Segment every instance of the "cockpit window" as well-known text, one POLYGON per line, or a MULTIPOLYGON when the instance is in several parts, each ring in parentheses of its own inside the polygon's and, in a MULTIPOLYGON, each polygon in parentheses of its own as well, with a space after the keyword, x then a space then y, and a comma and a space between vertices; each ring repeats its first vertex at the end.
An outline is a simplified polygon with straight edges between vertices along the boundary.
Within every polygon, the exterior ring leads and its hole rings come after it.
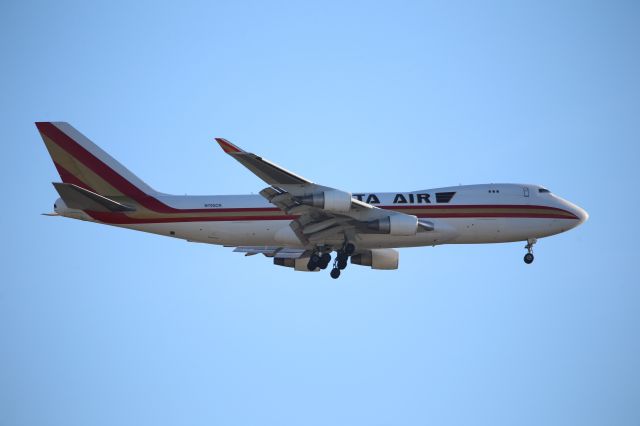
POLYGON ((545 188, 540 188, 538 189, 539 193, 550 193, 551 191, 545 188))

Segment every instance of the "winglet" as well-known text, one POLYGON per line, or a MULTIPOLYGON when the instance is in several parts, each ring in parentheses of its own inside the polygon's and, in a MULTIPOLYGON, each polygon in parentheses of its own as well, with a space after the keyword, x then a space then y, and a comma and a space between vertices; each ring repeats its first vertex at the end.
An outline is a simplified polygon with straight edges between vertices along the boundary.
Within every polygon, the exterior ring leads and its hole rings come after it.
POLYGON ((225 152, 225 153, 230 154, 240 153, 245 152, 227 140, 223 138, 215 138, 216 141, 225 152))
POLYGON ((311 182, 284 169, 252 153, 244 151, 224 138, 215 138, 215 141, 219 144, 223 151, 239 162, 257 176, 266 182, 270 185, 303 185, 310 184, 311 182))

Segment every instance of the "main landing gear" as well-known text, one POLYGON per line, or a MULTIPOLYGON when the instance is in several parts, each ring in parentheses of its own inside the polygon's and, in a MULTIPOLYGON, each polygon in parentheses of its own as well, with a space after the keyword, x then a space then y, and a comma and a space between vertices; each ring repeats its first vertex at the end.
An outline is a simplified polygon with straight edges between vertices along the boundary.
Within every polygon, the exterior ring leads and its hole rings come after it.
POLYGON ((325 270, 331 262, 331 257, 330 253, 326 252, 327 253, 316 253, 312 254, 306 268, 310 271, 313 271, 320 267, 321 270, 325 270))
POLYGON ((334 267, 331 271, 330 274, 331 278, 336 279, 338 279, 339 278, 341 274, 341 270, 337 268, 334 267))
MULTIPOLYGON (((340 277, 341 273, 347 266, 349 257, 355 253, 356 249, 355 245, 347 242, 337 253, 330 275, 333 279, 337 279, 340 277)), ((332 259, 330 252, 324 251, 318 248, 311 256, 307 265, 307 270, 312 271, 319 269, 323 270, 327 269, 332 259)))
POLYGON ((533 248, 534 244, 536 244, 537 240, 535 239, 528 239, 527 241, 527 245, 524 247, 526 248, 528 252, 524 257, 524 263, 529 264, 533 263, 534 259, 533 248))
POLYGON ((355 244, 346 242, 342 249, 338 251, 334 265, 330 275, 334 279, 339 279, 342 270, 346 269, 348 262, 349 257, 355 253, 356 249, 355 244))

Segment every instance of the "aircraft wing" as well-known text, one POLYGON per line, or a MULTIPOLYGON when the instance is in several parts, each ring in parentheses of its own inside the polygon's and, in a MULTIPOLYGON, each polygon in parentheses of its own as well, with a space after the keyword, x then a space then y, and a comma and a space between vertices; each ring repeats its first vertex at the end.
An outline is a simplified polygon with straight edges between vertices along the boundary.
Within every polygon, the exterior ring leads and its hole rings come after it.
POLYGON ((252 153, 245 152, 227 140, 222 138, 216 138, 216 140, 223 150, 263 180, 270 185, 308 185, 312 183, 304 178, 303 178, 252 153))
POLYGON ((288 215, 297 216, 290 226, 300 242, 306 247, 312 247, 321 244, 339 244, 346 240, 355 241, 360 233, 394 233, 398 235, 411 235, 419 231, 428 231, 434 229, 430 222, 419 221, 417 217, 396 211, 384 210, 353 198, 351 193, 337 189, 316 184, 273 163, 255 154, 244 151, 226 139, 216 138, 217 142, 225 152, 271 186, 259 192, 261 195, 288 215))
POLYGON ((359 227, 366 227, 367 220, 362 218, 368 215, 362 213, 375 207, 352 199, 349 211, 338 213, 321 208, 303 204, 301 199, 279 187, 272 186, 264 189, 259 193, 266 199, 288 215, 297 216, 296 220, 292 221, 291 227, 300 242, 305 245, 312 245, 335 239, 345 241, 344 235, 354 237, 359 227))

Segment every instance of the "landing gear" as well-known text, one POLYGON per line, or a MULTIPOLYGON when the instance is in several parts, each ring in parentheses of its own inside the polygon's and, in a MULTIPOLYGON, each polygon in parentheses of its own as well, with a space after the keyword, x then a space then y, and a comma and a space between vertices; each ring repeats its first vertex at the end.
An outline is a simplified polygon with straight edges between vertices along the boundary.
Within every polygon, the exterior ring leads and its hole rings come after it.
POLYGON ((336 261, 336 265, 339 270, 343 270, 347 268, 348 260, 349 256, 343 251, 339 251, 337 255, 336 261))
POLYGON ((355 252, 356 248, 354 244, 350 243, 346 243, 343 249, 343 251, 346 255, 347 257, 353 255, 355 252))
POLYGON ((309 261, 307 265, 307 269, 310 271, 313 271, 317 269, 321 260, 320 256, 318 254, 314 253, 315 254, 312 254, 309 261))
POLYGON ((537 240, 535 239, 530 239, 528 240, 527 241, 527 245, 525 246, 525 250, 526 248, 528 252, 524 257, 524 261, 527 265, 533 263, 534 259, 533 248, 534 244, 536 244, 537 240))
POLYGON ((324 253, 320 258, 318 265, 321 268, 319 269, 325 270, 328 266, 330 263, 332 258, 330 254, 328 253, 324 253))
POLYGON ((328 253, 319 254, 319 253, 312 254, 306 268, 310 271, 313 271, 319 268, 323 270, 327 268, 331 261, 331 255, 328 253))
POLYGON ((338 251, 333 267, 330 274, 331 278, 337 279, 341 276, 341 271, 345 269, 347 265, 348 256, 342 251, 338 251))
POLYGON ((337 268, 333 268, 330 274, 331 278, 336 279, 338 279, 339 278, 341 274, 341 270, 337 268))
POLYGON ((330 274, 333 279, 338 279, 340 276, 342 271, 347 268, 349 257, 354 254, 356 250, 356 246, 352 243, 346 242, 341 250, 337 251, 336 259, 335 259, 333 267, 330 274))

